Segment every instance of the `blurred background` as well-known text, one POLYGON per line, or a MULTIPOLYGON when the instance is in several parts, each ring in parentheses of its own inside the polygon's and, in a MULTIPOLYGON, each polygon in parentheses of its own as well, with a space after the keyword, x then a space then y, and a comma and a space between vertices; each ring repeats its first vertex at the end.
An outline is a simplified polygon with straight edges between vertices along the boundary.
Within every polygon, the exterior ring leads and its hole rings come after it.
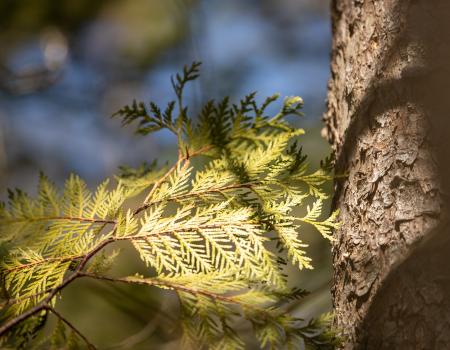
MULTIPOLYGON (((314 166, 329 152, 328 144, 320 136, 321 116, 324 111, 329 65, 331 34, 328 1, 322 0, 97 0, 1 0, 0 6, 0 199, 5 199, 6 188, 15 186, 34 194, 39 169, 60 185, 71 172, 79 174, 93 188, 104 178, 114 173, 119 165, 137 166, 140 162, 155 159, 169 160, 175 158, 174 139, 164 132, 142 138, 133 135, 133 128, 121 129, 119 121, 110 118, 111 114, 134 99, 162 104, 173 99, 169 77, 194 60, 203 61, 201 78, 191 85, 186 103, 197 108, 209 98, 220 98, 228 94, 235 100, 256 89, 261 100, 277 91, 282 95, 301 95, 305 102, 305 117, 297 123, 306 130, 304 148, 314 166)), ((67 296, 59 307, 92 341, 103 348, 158 349, 178 348, 177 305, 172 295, 145 288, 135 288, 80 281, 67 289, 67 296)), ((330 310, 329 282, 331 274, 330 246, 315 232, 305 232, 305 238, 316 270, 291 274, 291 284, 313 291, 309 297, 290 306, 295 314, 306 318, 330 310)), ((113 273, 124 274, 144 268, 128 248, 124 246, 123 262, 113 273)))

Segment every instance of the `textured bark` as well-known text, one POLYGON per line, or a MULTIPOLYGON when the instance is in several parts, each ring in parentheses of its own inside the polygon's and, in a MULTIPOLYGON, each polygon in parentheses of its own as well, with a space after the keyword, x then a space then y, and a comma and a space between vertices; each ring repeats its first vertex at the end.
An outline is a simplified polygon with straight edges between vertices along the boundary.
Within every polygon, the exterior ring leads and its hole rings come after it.
POLYGON ((448 199, 450 152, 450 0, 334 0, 332 4, 333 32, 334 36, 325 133, 336 152, 336 172, 347 175, 336 183, 335 206, 340 209, 341 228, 337 232, 333 252, 335 272, 333 294, 337 323, 346 336, 346 349, 450 349, 450 232, 448 222, 448 199))

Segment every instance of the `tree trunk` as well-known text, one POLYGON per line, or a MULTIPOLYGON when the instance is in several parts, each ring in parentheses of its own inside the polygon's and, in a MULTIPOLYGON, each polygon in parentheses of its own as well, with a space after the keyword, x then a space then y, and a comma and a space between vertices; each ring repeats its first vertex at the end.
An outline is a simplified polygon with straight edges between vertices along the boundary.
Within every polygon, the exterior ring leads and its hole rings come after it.
POLYGON ((333 253, 335 271, 333 294, 337 324, 346 337, 344 349, 450 349, 450 232, 448 222, 448 189, 450 181, 450 0, 332 0, 333 42, 331 70, 325 132, 336 153, 337 174, 345 175, 336 182, 334 205, 340 209, 341 226, 336 235, 333 253))

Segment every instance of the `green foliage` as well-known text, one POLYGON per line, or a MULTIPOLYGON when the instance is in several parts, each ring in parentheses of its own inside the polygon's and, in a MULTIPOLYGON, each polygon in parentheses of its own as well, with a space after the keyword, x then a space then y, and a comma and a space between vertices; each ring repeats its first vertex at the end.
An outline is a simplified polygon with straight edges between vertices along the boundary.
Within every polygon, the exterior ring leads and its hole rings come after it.
POLYGON ((80 178, 71 175, 61 193, 44 175, 40 177, 37 199, 32 199, 20 190, 10 192, 8 209, 3 204, 0 214, 1 241, 8 253, 1 266, 4 296, 2 339, 13 343, 26 341, 41 328, 32 326, 36 316, 44 317, 52 312, 59 320, 48 346, 83 340, 92 347, 55 309, 56 297, 65 287, 78 277, 147 285, 175 291, 180 299, 184 346, 218 349, 239 349, 245 346, 237 326, 242 318, 250 322, 261 347, 324 349, 333 348, 338 339, 329 329, 330 317, 307 322, 289 315, 282 306, 291 300, 303 297, 305 291, 288 289, 285 272, 286 258, 300 269, 313 267, 301 239, 300 224, 313 225, 326 239, 332 239, 332 229, 336 227, 336 212, 323 220, 324 183, 331 179, 329 161, 319 170, 311 173, 298 141, 304 130, 292 128, 284 117, 300 114, 303 101, 298 97, 285 98, 279 113, 272 117, 266 115, 266 108, 278 99, 278 95, 271 96, 260 105, 256 104, 254 92, 235 105, 226 98, 219 102, 208 101, 196 120, 189 117, 188 108, 183 105, 183 93, 186 82, 197 78, 199 65, 195 63, 171 80, 177 97, 163 112, 153 103, 147 105, 135 102, 116 113, 125 124, 137 122, 137 133, 145 135, 166 128, 178 137, 179 159, 173 166, 160 168, 154 163, 134 169, 123 166, 113 187, 106 180, 92 194, 80 178), (117 278, 104 275, 121 252, 106 252, 102 249, 121 241, 130 242, 149 269, 149 275, 117 278), (138 208, 129 209, 128 199, 141 193, 147 193, 143 202, 138 208), (292 214, 294 208, 307 205, 305 216, 297 217, 292 214), (200 158, 203 162, 193 162, 193 157, 200 158), (28 323, 27 333, 20 331, 28 323))

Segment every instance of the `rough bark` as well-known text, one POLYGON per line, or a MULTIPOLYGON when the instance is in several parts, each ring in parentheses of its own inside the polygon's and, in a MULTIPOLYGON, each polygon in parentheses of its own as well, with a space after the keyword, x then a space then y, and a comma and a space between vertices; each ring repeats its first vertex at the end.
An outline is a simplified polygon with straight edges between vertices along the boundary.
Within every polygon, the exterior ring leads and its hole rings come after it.
POLYGON ((448 199, 450 152, 450 0, 333 0, 332 4, 333 40, 331 73, 325 131, 336 153, 336 168, 338 173, 347 175, 336 183, 335 206, 339 208, 342 225, 336 234, 333 255, 335 271, 333 294, 337 323, 346 336, 345 349, 450 349, 450 232, 448 222, 448 199))

